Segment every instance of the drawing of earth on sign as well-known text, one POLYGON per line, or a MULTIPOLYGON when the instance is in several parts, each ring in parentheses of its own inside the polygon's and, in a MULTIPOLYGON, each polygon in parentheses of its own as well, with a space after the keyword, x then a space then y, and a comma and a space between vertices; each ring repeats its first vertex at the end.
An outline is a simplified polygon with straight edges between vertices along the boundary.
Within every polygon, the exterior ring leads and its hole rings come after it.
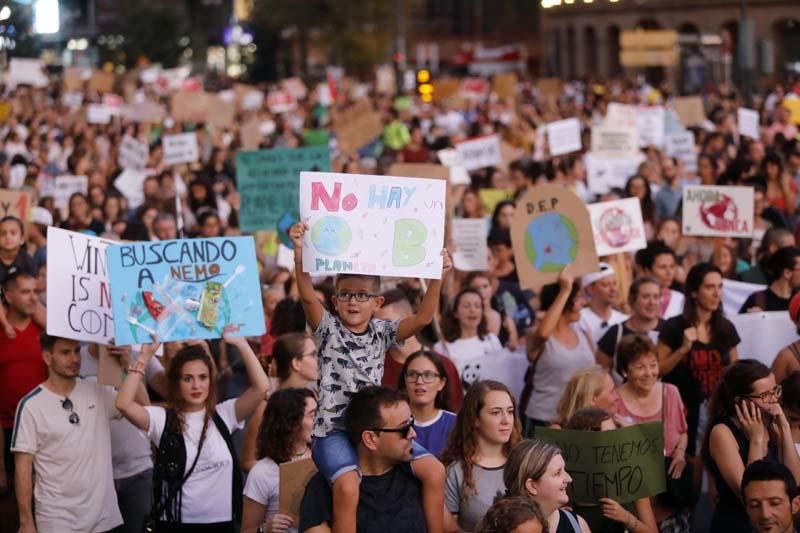
POLYGON ((531 221, 526 230, 525 237, 525 248, 527 256, 533 267, 541 272, 558 272, 565 266, 574 262, 578 251, 578 234, 575 225, 569 218, 558 212, 548 212, 531 221))
POLYGON ((628 244, 634 236, 635 229, 630 216, 624 210, 614 207, 604 210, 599 219, 599 232, 601 237, 606 244, 613 248, 620 248, 628 244))
POLYGON ((352 240, 352 233, 349 224, 342 218, 331 216, 327 216, 317 221, 311 229, 311 240, 315 249, 322 254, 330 256, 338 256, 345 252, 349 246, 352 240))

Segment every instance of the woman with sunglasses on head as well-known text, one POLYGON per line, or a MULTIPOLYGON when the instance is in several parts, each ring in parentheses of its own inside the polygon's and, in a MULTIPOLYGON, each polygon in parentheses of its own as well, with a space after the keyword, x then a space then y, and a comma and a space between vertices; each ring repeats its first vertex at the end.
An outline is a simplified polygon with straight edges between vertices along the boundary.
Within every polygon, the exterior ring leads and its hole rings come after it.
POLYGON ((444 365, 440 356, 428 350, 421 350, 410 355, 403 365, 397 387, 407 393, 411 410, 414 417, 415 440, 433 455, 438 457, 444 448, 457 416, 448 410, 448 382, 444 365))
POLYGON ((500 382, 486 380, 475 383, 468 391, 445 449, 442 455, 442 461, 447 468, 445 487, 445 531, 474 531, 479 521, 489 508, 498 494, 504 494, 503 468, 511 451, 520 440, 521 427, 516 414, 516 402, 508 388, 500 382))
POLYGON ((279 511, 280 464, 310 457, 311 432, 317 404, 313 392, 306 388, 287 388, 276 391, 270 398, 263 415, 263 419, 258 435, 258 461, 249 472, 244 491, 244 501, 241 533, 270 533, 297 532, 296 525, 291 517, 279 511))
POLYGON ((795 478, 800 479, 800 458, 795 447, 791 429, 780 403, 782 388, 776 384, 774 376, 766 366, 756 360, 741 360, 733 363, 724 373, 722 381, 711 401, 709 429, 706 434, 703 450, 703 455, 718 494, 718 502, 712 515, 710 531, 714 533, 724 533, 751 532, 748 517, 741 501, 740 489, 743 473, 747 465, 764 458, 782 462, 793 472, 795 478))
POLYGON ((267 401, 273 391, 292 388, 305 388, 315 383, 318 377, 317 348, 312 337, 303 331, 302 333, 287 333, 278 337, 273 346, 272 359, 278 383, 277 389, 270 388, 247 423, 241 453, 240 467, 248 473, 258 460, 257 453, 257 444, 267 401))
POLYGON ((167 375, 168 399, 166 407, 142 406, 133 397, 141 383, 145 368, 157 349, 158 341, 143 347, 136 361, 131 365, 117 397, 116 407, 127 419, 144 432, 157 447, 154 464, 154 499, 151 520, 155 531, 188 533, 205 532, 234 532, 234 520, 240 517, 242 488, 240 471, 230 435, 234 430, 242 427, 244 419, 252 414, 268 389, 267 377, 258 359, 245 338, 225 336, 225 342, 237 348, 245 365, 250 385, 240 397, 217 404, 216 367, 208 351, 197 345, 189 345, 180 349, 170 363, 167 375))

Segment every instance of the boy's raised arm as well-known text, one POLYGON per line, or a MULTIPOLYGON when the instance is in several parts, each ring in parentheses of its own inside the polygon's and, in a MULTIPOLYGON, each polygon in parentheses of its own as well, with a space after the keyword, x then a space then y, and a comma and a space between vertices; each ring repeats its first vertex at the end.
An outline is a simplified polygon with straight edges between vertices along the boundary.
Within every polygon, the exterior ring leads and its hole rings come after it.
POLYGON ((397 332, 397 341, 401 342, 416 334, 432 321, 434 317, 440 297, 443 280, 452 268, 452 264, 449 254, 446 249, 442 249, 443 261, 442 275, 440 279, 429 281, 427 290, 424 295, 416 314, 409 316, 399 322, 397 332))
POLYGON ((303 271, 302 264, 302 250, 304 239, 304 234, 307 228, 307 224, 302 221, 293 225, 290 229, 290 237, 294 245, 294 251, 295 273, 299 297, 305 313, 307 322, 312 330, 316 330, 322 319, 324 312, 324 308, 317 298, 315 292, 312 280, 309 274, 303 271))

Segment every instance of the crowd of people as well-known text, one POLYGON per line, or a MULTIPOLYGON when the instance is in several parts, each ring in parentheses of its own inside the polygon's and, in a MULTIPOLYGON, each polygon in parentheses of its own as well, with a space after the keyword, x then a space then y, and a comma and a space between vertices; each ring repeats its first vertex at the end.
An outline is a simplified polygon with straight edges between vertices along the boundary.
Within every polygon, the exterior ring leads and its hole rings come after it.
MULTIPOLYGON (((621 186, 599 196, 589 187, 585 151, 552 157, 544 127, 557 119, 578 117, 587 150, 592 127, 602 123, 610 102, 671 109, 675 94, 669 85, 620 80, 603 83, 563 83, 559 94, 544 93, 533 80, 520 79, 513 97, 458 97, 426 104, 411 94, 396 97, 342 79, 310 91, 287 112, 271 113, 266 101, 256 109, 239 109, 230 128, 163 118, 142 122, 121 112, 105 124, 88 123, 82 109, 104 97, 84 87, 82 107, 66 103, 60 79, 45 88, 6 87, 7 116, 0 127, 0 159, 4 189, 20 189, 36 200, 29 220, 7 212, 0 222, 0 386, 2 527, 20 531, 333 532, 377 531, 578 532, 791 531, 800 506, 800 340, 775 353, 739 354, 741 335, 731 318, 738 313, 781 312, 800 330, 800 217, 800 137, 787 103, 800 98, 800 83, 787 79, 749 105, 760 112, 760 139, 741 136, 735 119, 743 97, 723 84, 702 94, 706 122, 690 129, 696 145, 697 171, 657 146, 642 146, 643 161, 621 186), (332 171, 384 175, 393 163, 437 163, 437 152, 466 139, 498 134, 517 154, 507 164, 470 171, 468 183, 448 186, 448 218, 484 218, 487 226, 488 270, 464 272, 453 267, 454 240, 444 241, 441 279, 390 278, 352 274, 313 279, 303 267, 304 222, 296 223, 279 239, 277 228, 255 234, 267 333, 259 339, 235 337, 127 346, 102 346, 47 334, 47 259, 47 227, 53 226, 115 240, 146 241, 242 234, 235 154, 246 145, 263 149, 329 145, 332 171), (564 186, 586 202, 638 198, 649 242, 642 250, 602 258, 598 270, 578 278, 569 265, 536 293, 520 283, 510 231, 518 198, 545 182, 564 186), (591 507, 570 500, 570 465, 557 445, 537 437, 537 427, 603 432, 653 421, 663 423, 665 493, 625 503, 602 497, 591 507), (682 187, 695 184, 752 187, 755 219, 752 238, 698 237, 681 233, 682 187), (383 118, 383 134, 362 147, 347 146, 336 138, 337 116, 363 99, 383 118), (126 137, 150 147, 139 207, 114 184, 122 172, 117 156, 126 137), (280 465, 310 458, 318 471, 307 484, 297 516, 282 505, 280 465), (196 132, 200 156, 195 164, 166 165, 161 140, 166 134, 196 132), (99 351, 118 360, 126 375, 118 390, 96 382, 99 351), (71 194, 66 206, 57 205, 52 183, 60 175, 88 176, 88 190, 71 194), (498 359, 523 361, 527 371, 492 380, 484 371, 498 359), (723 308, 727 281, 754 284, 735 309, 723 308), (295 248, 288 265, 275 259, 278 240, 295 248), (482 190, 504 190, 506 199, 488 204, 482 190)), ((171 96, 164 88, 138 80, 133 98, 159 105, 171 96)))

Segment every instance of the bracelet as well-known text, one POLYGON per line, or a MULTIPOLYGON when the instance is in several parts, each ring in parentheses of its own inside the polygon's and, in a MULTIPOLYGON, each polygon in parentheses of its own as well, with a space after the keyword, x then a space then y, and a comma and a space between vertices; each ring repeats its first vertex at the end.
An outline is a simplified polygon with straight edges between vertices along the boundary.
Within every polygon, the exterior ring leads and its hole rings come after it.
POLYGON ((680 446, 681 445, 676 445, 673 450, 673 452, 678 450, 686 452, 686 447, 680 446))
POLYGON ((132 365, 133 366, 128 367, 128 373, 137 373, 143 375, 141 376, 145 376, 145 371, 140 368, 138 368, 132 365))

